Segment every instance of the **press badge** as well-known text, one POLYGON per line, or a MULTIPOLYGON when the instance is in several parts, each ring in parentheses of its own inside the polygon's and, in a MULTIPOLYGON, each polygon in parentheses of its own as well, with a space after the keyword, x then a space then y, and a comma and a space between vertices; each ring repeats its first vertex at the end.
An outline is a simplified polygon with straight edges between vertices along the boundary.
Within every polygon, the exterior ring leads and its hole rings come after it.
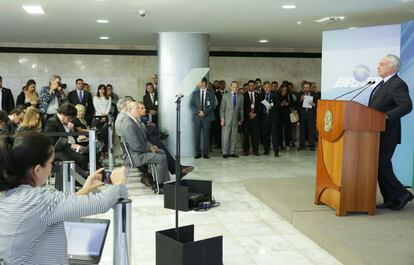
POLYGON ((274 104, 273 101, 272 103, 271 101, 270 106, 272 106, 273 108, 274 104))
POLYGON ((207 101, 207 106, 210 106, 210 101, 207 101))
POLYGON ((253 109, 255 107, 253 103, 252 102, 251 107, 253 109))
POLYGON ((158 101, 156 99, 155 103, 156 107, 158 105, 158 101))

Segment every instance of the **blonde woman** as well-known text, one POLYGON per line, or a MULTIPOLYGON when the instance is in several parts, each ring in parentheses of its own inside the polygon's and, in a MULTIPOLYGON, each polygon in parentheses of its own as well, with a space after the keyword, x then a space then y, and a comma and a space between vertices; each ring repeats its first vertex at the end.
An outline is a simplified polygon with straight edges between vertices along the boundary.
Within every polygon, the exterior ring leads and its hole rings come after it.
POLYGON ((17 98, 16 102, 16 106, 33 107, 39 107, 39 96, 36 91, 36 83, 33 79, 29 79, 23 88, 22 91, 17 98))
POLYGON ((20 133, 26 131, 30 131, 41 132, 42 130, 42 121, 43 119, 42 114, 39 109, 38 109, 34 107, 28 107, 25 112, 23 120, 19 125, 19 126, 16 131, 16 133, 20 133))

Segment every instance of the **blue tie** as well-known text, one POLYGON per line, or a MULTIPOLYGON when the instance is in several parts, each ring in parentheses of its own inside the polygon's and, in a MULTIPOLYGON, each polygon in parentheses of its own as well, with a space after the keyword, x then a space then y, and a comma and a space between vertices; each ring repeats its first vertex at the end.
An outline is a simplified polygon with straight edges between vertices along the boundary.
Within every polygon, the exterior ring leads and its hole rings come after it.
POLYGON ((232 99, 233 105, 233 109, 234 109, 237 103, 237 98, 236 93, 233 93, 233 101, 232 99))

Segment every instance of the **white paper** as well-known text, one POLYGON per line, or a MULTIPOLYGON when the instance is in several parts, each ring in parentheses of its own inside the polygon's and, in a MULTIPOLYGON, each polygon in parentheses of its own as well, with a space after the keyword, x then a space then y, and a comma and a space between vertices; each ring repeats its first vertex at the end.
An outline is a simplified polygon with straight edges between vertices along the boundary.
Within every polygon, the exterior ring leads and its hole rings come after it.
POLYGON ((311 102, 312 103, 313 101, 313 96, 311 96, 305 95, 304 98, 302 107, 305 108, 312 108, 311 102))
POLYGON ((266 100, 262 100, 261 103, 268 109, 272 108, 271 107, 271 104, 266 100))

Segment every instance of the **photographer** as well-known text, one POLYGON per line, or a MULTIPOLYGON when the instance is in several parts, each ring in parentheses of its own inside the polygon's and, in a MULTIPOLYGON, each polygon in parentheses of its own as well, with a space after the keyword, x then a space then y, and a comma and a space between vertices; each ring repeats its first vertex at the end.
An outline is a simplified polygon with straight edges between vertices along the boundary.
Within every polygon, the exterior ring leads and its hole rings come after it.
POLYGON ((58 75, 52 75, 49 82, 49 86, 42 87, 39 98, 40 98, 40 109, 45 115, 46 121, 51 117, 57 113, 57 110, 61 104, 67 102, 67 99, 63 89, 65 89, 66 85, 61 83, 61 77, 58 75))
POLYGON ((6 264, 40 264, 45 265, 68 264, 67 246, 64 222, 71 219, 106 212, 116 204, 120 198, 126 198, 127 194, 125 174, 125 167, 114 170, 111 176, 111 180, 114 185, 100 191, 100 193, 92 194, 91 191, 103 185, 102 180, 103 168, 97 171, 87 179, 84 186, 74 195, 43 187, 51 171, 54 154, 53 146, 46 136, 35 132, 26 132, 15 137, 7 136, 0 136, 0 256, 6 264))

